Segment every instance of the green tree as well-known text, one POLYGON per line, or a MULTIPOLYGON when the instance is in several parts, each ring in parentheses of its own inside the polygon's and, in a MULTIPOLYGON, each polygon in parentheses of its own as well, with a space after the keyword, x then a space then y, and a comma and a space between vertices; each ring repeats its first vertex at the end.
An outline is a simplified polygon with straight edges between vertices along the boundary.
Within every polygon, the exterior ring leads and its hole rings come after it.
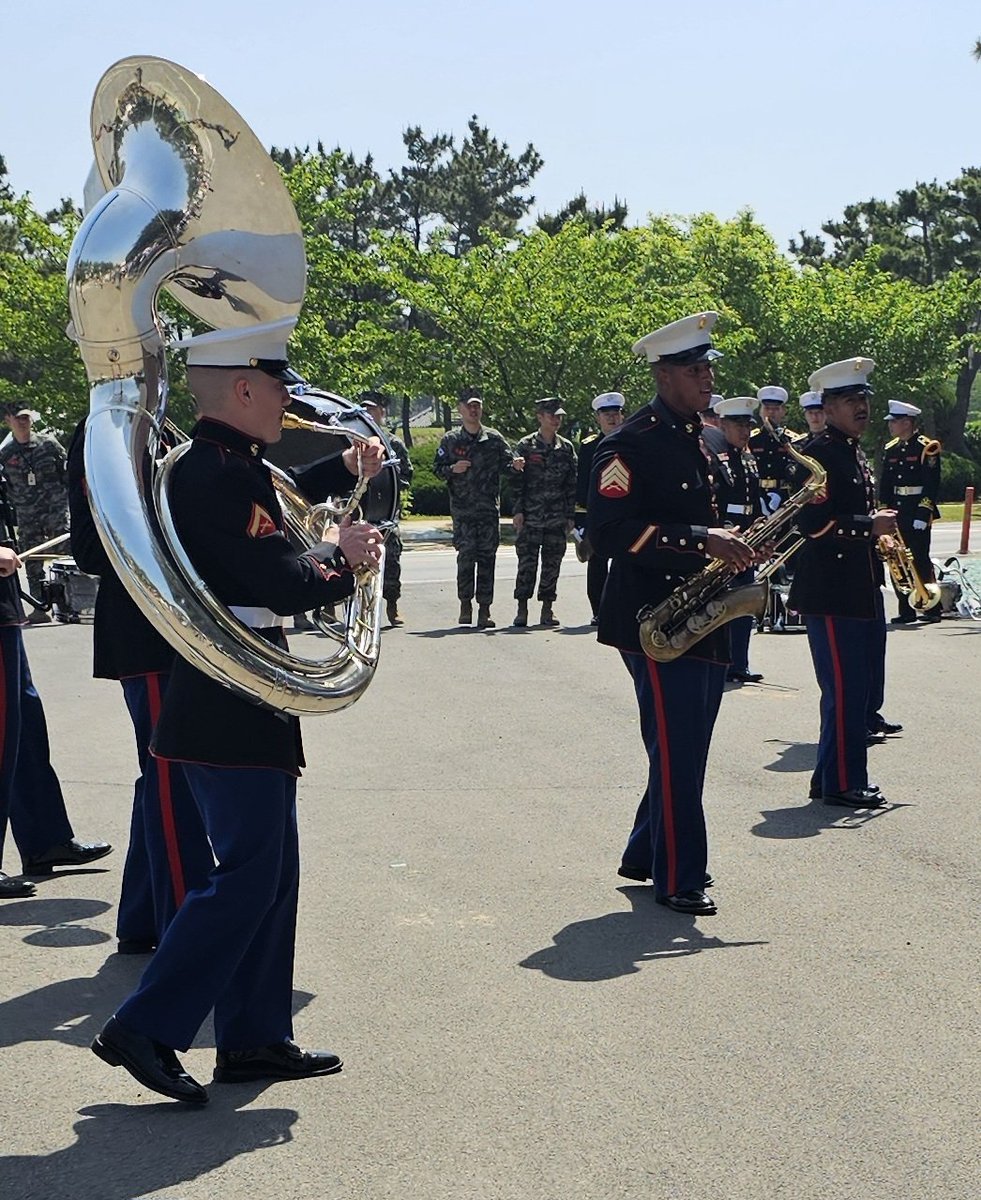
POLYGON ((545 162, 531 143, 516 159, 511 153, 507 144, 492 136, 487 127, 481 126, 475 114, 468 121, 468 134, 460 148, 452 147, 446 167, 445 186, 438 212, 444 226, 441 245, 458 257, 483 243, 492 235, 506 238, 513 237, 517 231, 518 223, 534 204, 534 195, 523 193, 545 162))
POLYGON ((47 425, 60 432, 68 431, 88 408, 86 376, 77 352, 65 332, 69 317, 65 284, 65 268, 71 240, 78 223, 78 212, 68 202, 47 217, 40 216, 26 196, 16 197, 10 188, 0 159, 0 403, 16 401, 26 403, 41 413, 47 425))
POLYGON ((956 357, 951 369, 955 380, 954 402, 944 419, 948 449, 966 455, 969 451, 964 435, 973 383, 981 366, 981 294, 974 285, 981 267, 981 168, 965 168, 957 178, 945 184, 919 182, 887 201, 873 199, 846 207, 841 220, 826 222, 821 228, 830 241, 802 232, 800 241, 791 241, 790 248, 802 263, 814 265, 825 260, 841 266, 860 261, 874 246, 879 250, 878 265, 894 277, 929 289, 949 280, 953 287, 947 298, 960 297, 961 306, 955 318, 956 357))
POLYGON ((584 192, 581 192, 555 214, 543 214, 537 218, 536 225, 550 234, 558 233, 564 225, 573 220, 580 220, 588 229, 597 230, 609 226, 618 230, 625 226, 628 213, 627 205, 615 197, 612 207, 608 210, 604 205, 594 206, 590 205, 584 192))

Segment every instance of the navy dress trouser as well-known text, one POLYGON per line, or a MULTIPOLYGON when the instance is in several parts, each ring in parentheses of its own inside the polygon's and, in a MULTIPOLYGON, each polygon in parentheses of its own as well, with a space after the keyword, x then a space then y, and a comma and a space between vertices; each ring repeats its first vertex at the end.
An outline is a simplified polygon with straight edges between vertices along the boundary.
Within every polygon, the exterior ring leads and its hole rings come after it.
POLYGON ((59 780, 51 764, 48 734, 42 702, 33 684, 20 626, 2 626, 0 633, 0 739, 0 863, 8 818, 12 834, 23 860, 35 857, 73 837, 73 830, 67 814, 59 780))
POLYGON ((821 691, 820 712, 821 720, 817 762, 812 782, 826 795, 868 787, 867 742, 869 716, 881 706, 884 687, 885 625, 880 591, 878 595, 876 617, 867 619, 814 615, 804 617, 816 677, 821 691))
POLYGON ((292 1037, 292 985, 299 868, 295 806, 296 778, 276 769, 215 767, 184 763, 184 769, 212 845, 217 862, 204 885, 188 893, 166 931, 134 994, 123 1004, 116 1015, 124 1026, 177 1050, 187 1050, 212 1008, 218 1050, 255 1050, 292 1037))
POLYGON ((686 656, 669 663, 657 663, 642 653, 621 654, 634 682, 640 715, 641 732, 649 760, 648 788, 641 800, 623 858, 623 864, 647 870, 659 894, 672 895, 705 887, 708 848, 702 797, 710 741, 723 694, 727 666, 686 656))
POLYGON ((125 863, 117 915, 117 938, 157 944, 188 891, 203 885, 215 863, 200 814, 180 763, 152 757, 148 749, 170 674, 159 672, 125 678, 120 681, 134 730, 140 773, 135 785, 129 844, 125 863))

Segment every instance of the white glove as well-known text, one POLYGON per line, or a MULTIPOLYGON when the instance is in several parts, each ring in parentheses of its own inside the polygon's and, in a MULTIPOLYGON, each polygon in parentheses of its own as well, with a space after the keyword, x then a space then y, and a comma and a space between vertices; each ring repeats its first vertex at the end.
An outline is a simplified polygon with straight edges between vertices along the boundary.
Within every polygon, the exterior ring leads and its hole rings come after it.
POLYGON ((918 531, 923 531, 927 529, 928 525, 926 521, 918 519, 913 521, 912 528, 918 531))
POLYGON ((782 503, 782 498, 779 492, 771 491, 766 494, 767 498, 766 502, 769 513, 775 513, 782 503))

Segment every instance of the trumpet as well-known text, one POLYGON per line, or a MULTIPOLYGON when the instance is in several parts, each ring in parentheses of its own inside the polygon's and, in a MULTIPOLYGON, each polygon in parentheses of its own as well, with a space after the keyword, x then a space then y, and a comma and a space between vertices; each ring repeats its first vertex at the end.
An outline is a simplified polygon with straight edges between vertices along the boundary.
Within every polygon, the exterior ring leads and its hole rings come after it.
POLYGON ((927 612, 941 602, 942 594, 938 583, 923 580, 916 566, 913 553, 897 527, 894 534, 884 534, 877 539, 876 552, 888 569, 897 592, 907 597, 911 607, 918 612, 927 612))

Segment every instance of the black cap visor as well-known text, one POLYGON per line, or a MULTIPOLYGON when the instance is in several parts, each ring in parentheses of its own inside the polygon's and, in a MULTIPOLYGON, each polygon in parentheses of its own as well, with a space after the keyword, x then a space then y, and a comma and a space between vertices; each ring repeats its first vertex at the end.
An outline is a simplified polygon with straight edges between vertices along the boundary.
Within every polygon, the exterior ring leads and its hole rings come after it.
POLYGON ((706 361, 713 361, 723 356, 721 352, 712 347, 711 343, 707 343, 673 354, 660 355, 656 361, 663 364, 684 366, 706 361))

